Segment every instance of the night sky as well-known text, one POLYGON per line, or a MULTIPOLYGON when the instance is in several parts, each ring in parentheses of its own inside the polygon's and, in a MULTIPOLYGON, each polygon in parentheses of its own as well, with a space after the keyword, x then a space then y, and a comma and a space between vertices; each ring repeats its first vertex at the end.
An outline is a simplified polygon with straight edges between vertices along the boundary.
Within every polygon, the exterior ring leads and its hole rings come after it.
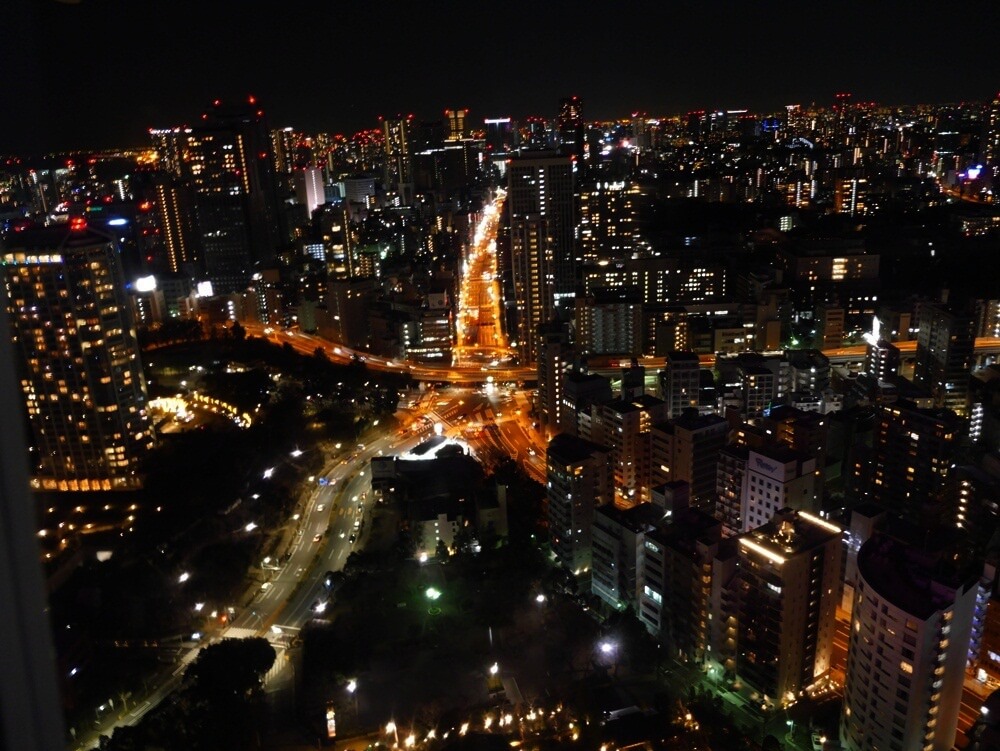
POLYGON ((857 98, 892 104, 990 99, 1000 86, 1000 58, 994 41, 1000 24, 1000 2, 942 2, 870 0, 866 2, 654 1, 646 2, 521 2, 319 1, 221 0, 7 0, 0 42, 4 103, 0 118, 0 154, 147 143, 146 129, 194 122, 210 100, 255 94, 264 105, 270 126, 345 133, 376 125, 378 115, 413 112, 420 120, 440 117, 445 107, 468 107, 475 122, 487 116, 554 115, 559 97, 577 93, 584 99, 586 119, 627 116, 633 109, 658 114, 714 107, 773 109, 789 103, 827 103, 838 90, 852 91, 857 98))

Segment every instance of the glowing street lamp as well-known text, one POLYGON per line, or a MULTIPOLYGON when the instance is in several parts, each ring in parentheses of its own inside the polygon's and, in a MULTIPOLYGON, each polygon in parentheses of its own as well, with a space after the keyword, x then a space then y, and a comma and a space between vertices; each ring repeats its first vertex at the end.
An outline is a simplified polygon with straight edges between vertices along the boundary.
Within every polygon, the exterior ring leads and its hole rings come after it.
POLYGON ((442 593, 437 589, 433 587, 429 587, 425 592, 425 596, 431 601, 435 601, 439 599, 442 593))
POLYGON ((357 683, 356 679, 350 679, 345 689, 352 694, 357 690, 357 683))
POLYGON ((274 469, 275 468, 271 467, 266 469, 263 473, 263 479, 269 479, 273 475, 274 469))
POLYGON ((190 579, 190 574, 187 572, 183 572, 178 578, 179 583, 184 583, 190 579))

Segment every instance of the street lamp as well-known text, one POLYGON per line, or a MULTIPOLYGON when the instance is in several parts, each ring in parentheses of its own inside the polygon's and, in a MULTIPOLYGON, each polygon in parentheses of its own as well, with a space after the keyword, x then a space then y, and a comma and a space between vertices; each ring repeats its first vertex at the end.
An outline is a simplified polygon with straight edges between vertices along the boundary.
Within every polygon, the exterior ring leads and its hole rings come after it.
POLYGON ((190 579, 190 574, 187 572, 183 572, 178 578, 179 583, 184 583, 190 579))
POLYGON ((357 684, 356 679, 350 679, 347 684, 346 689, 349 693, 354 694, 357 689, 357 684))

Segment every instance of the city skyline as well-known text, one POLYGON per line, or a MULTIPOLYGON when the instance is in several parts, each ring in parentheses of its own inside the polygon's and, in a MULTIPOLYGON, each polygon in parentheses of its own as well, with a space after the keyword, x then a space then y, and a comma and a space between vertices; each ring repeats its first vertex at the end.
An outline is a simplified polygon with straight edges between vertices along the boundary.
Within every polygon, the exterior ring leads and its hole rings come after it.
POLYGON ((1000 23, 1000 11, 973 3, 931 14, 891 0, 872 7, 757 4, 504 5, 144 3, 141 14, 122 0, 13 0, 8 118, 0 118, 0 322, 12 345, 0 360, 0 411, 6 416, 0 490, 1 555, 0 602, 15 611, 11 679, 0 693, 0 747, 26 751, 234 748, 279 751, 324 747, 443 751, 481 742, 536 751, 548 748, 758 751, 984 751, 1000 748, 1000 72, 976 31, 1000 23), (39 734, 32 746, 19 720, 32 714, 39 734))
POLYGON ((839 91, 853 91, 858 99, 895 104, 988 99, 996 90, 1000 64, 976 39, 965 18, 974 17, 981 29, 1000 22, 1000 9, 986 3, 966 4, 961 18, 893 2, 871 7, 839 3, 835 17, 823 8, 775 2, 764 15, 756 8, 728 8, 723 3, 701 3, 695 8, 628 7, 597 12, 559 4, 506 6, 502 15, 487 8, 436 8, 394 3, 374 9, 305 3, 293 14, 275 8, 269 24, 231 4, 198 6, 171 4, 169 17, 111 10, 106 3, 18 2, 11 10, 14 27, 24 30, 9 41, 9 94, 24 113, 0 125, 0 143, 7 154, 143 144, 146 130, 197 119, 204 102, 256 94, 265 105, 270 124, 308 131, 350 132, 376 126, 378 116, 413 111, 424 117, 451 107, 468 107, 473 124, 492 116, 557 115, 559 98, 575 94, 583 98, 587 120, 623 117, 635 110, 657 114, 724 107, 771 111, 793 103, 827 103, 839 91), (930 28, 960 50, 956 54, 926 38, 930 28))

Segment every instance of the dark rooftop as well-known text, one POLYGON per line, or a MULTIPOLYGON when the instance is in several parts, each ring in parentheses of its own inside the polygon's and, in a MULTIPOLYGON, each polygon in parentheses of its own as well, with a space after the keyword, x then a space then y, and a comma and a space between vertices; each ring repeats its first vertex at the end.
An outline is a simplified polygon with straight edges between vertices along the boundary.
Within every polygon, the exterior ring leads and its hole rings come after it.
POLYGON ((964 591, 978 580, 978 573, 962 565, 951 554, 950 546, 943 544, 938 535, 925 532, 922 536, 917 528, 909 527, 906 532, 923 538, 919 544, 880 532, 875 535, 862 546, 858 554, 859 571, 865 582, 883 598, 908 613, 926 621, 934 612, 948 607, 954 602, 957 591, 964 591))
POLYGON ((58 225, 47 227, 32 228, 8 235, 1 246, 6 252, 14 252, 30 250, 42 250, 50 251, 68 248, 83 248, 110 243, 114 240, 111 236, 89 226, 84 222, 80 229, 71 229, 70 225, 58 225))
POLYGON ((570 464, 584 461, 597 452, 606 453, 609 449, 603 446, 567 433, 560 433, 550 440, 547 449, 547 455, 564 464, 570 464))

